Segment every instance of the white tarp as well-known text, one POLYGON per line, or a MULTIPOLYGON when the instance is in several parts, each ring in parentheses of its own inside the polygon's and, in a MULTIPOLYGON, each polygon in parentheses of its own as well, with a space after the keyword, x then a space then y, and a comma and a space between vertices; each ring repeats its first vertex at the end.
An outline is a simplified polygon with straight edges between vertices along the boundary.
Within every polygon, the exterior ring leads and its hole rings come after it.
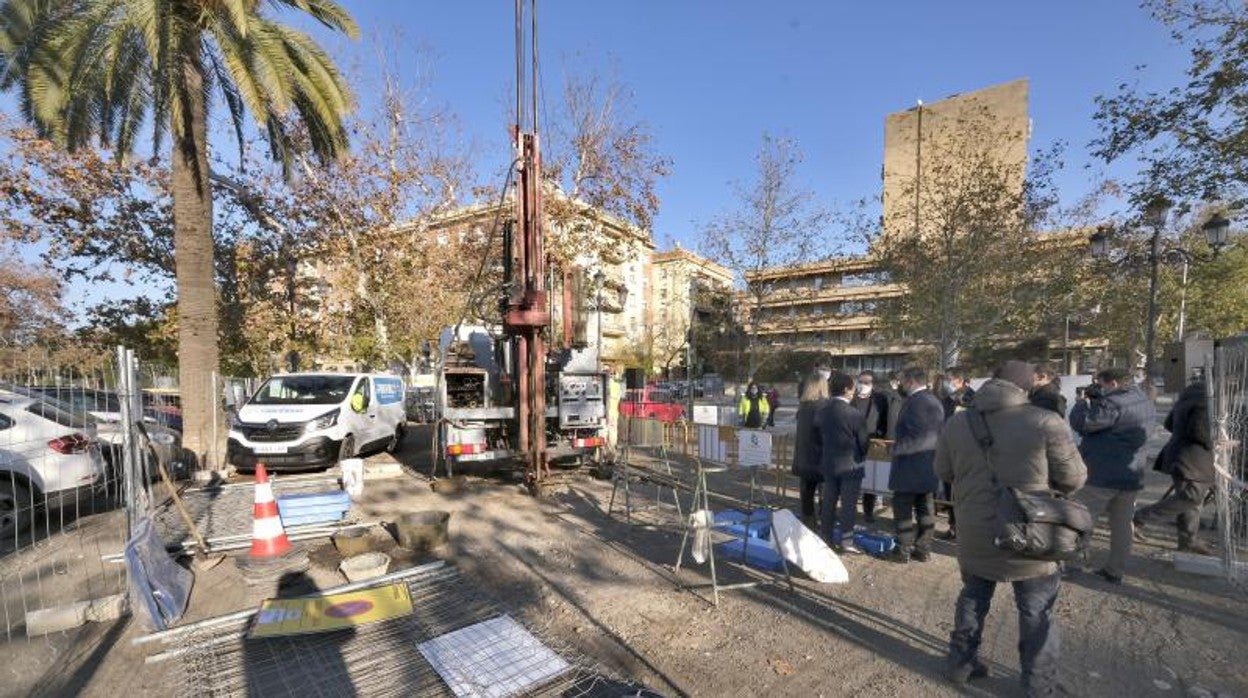
POLYGON ((510 616, 504 615, 442 635, 418 645, 418 649, 456 696, 471 698, 506 698, 528 692, 568 671, 571 667, 563 658, 543 644, 510 616))
POLYGON ((847 583, 849 579, 848 571, 834 551, 816 534, 803 525, 790 510, 781 509, 773 512, 772 519, 772 543, 789 563, 796 566, 817 582, 828 583, 847 583))

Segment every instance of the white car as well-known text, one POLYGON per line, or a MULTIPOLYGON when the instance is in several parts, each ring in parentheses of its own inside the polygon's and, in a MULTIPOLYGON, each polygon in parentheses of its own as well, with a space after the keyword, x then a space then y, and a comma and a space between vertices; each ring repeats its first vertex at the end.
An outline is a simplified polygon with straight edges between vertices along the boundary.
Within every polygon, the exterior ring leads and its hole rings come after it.
POLYGON ((56 509, 90 497, 93 489, 103 476, 103 460, 90 423, 85 418, 59 406, 51 400, 0 390, 0 539, 13 536, 29 526, 37 513, 45 508, 56 509))
POLYGON ((402 380, 394 376, 371 374, 300 373, 271 376, 233 416, 227 445, 229 461, 240 469, 253 470, 257 462, 263 462, 268 470, 291 470, 332 466, 341 460, 376 448, 397 451, 403 439, 405 426, 404 387, 402 380))

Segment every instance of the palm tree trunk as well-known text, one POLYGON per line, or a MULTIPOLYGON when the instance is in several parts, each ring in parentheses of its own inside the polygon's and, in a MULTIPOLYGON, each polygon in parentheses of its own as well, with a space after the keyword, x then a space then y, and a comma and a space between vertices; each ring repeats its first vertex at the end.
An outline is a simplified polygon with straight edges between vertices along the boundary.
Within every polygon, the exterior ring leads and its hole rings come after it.
POLYGON ((214 276, 213 213, 207 156, 206 107, 204 100, 202 59, 198 52, 199 41, 187 42, 195 48, 185 58, 181 68, 182 83, 174 98, 181 102, 181 109, 172 109, 175 119, 182 119, 173 127, 172 188, 177 292, 179 378, 184 425, 183 444, 194 468, 216 468, 221 464, 225 434, 220 418, 216 382, 219 363, 218 330, 214 276))

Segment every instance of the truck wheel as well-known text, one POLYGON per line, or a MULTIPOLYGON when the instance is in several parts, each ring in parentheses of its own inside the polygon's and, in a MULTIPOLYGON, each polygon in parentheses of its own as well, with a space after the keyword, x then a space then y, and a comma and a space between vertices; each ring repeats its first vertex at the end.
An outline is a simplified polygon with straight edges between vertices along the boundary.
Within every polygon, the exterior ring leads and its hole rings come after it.
POLYGON ((387 453, 394 455, 401 449, 403 440, 405 435, 405 430, 402 425, 398 425, 390 440, 388 441, 385 449, 387 453))
POLYGON ((32 522, 33 516, 31 509, 31 495, 29 490, 22 484, 10 479, 6 481, 0 481, 0 540, 4 540, 28 528, 32 522))
POLYGON ((339 459, 338 457, 339 462, 345 459, 354 457, 356 455, 355 448, 354 437, 351 435, 347 435, 340 444, 339 459))

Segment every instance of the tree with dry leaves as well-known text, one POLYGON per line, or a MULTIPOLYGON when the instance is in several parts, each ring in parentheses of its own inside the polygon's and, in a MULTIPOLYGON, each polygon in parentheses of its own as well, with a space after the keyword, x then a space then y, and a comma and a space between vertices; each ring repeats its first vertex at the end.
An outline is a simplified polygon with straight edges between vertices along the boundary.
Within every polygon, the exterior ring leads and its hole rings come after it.
POLYGON ((732 270, 746 280, 738 315, 744 319, 749 376, 754 376, 763 360, 760 331, 778 321, 765 315, 764 306, 780 289, 765 276, 768 271, 808 262, 814 258, 832 256, 835 251, 828 236, 829 212, 820 205, 813 191, 801 186, 798 169, 804 156, 794 140, 764 135, 760 149, 755 157, 756 172, 751 180, 732 184, 732 197, 740 202, 705 225, 701 238, 701 249, 710 258, 732 270))

